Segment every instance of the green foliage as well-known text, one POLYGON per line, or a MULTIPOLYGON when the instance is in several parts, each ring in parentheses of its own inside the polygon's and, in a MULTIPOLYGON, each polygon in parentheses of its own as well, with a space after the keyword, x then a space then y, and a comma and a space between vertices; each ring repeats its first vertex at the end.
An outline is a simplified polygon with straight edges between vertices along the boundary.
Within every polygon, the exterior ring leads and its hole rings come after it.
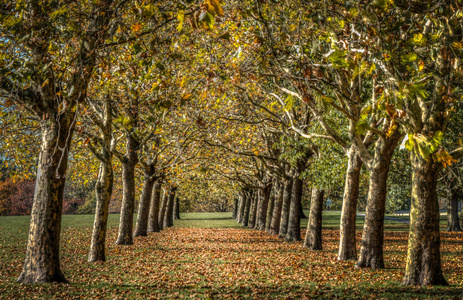
POLYGON ((431 137, 426 137, 420 134, 413 135, 409 134, 406 142, 405 143, 405 147, 410 151, 415 151, 416 154, 421 156, 426 160, 428 160, 430 156, 438 150, 442 143, 444 136, 443 131, 438 131, 431 137))

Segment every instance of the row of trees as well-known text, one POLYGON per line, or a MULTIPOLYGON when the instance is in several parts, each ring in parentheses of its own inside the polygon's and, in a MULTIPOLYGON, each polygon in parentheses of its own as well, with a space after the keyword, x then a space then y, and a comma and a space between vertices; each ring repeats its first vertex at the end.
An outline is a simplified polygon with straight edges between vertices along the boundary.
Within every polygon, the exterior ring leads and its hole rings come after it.
MULTIPOLYGON (((299 240, 303 188, 306 181, 312 195, 306 246, 312 249, 321 248, 321 212, 324 193, 336 194, 344 187, 338 260, 357 260, 358 267, 383 268, 383 228, 388 182, 391 163, 399 167, 403 176, 411 175, 411 223, 404 285, 446 284, 441 269, 437 184, 440 172, 460 158, 459 135, 454 129, 460 120, 462 36, 462 3, 458 0, 424 4, 419 1, 286 1, 277 3, 262 1, 230 1, 224 4, 217 0, 174 2, 101 0, 74 3, 57 1, 11 1, 0 6, 1 34, 0 88, 2 100, 2 129, 33 140, 39 136, 32 128, 41 127, 35 195, 25 263, 19 282, 66 281, 59 264, 60 225, 68 160, 86 172, 76 173, 83 177, 92 177, 97 181, 95 221, 89 261, 103 260, 108 209, 114 185, 114 169, 120 166, 123 186, 120 222, 117 244, 132 245, 134 236, 146 235, 149 229, 156 231, 156 216, 166 216, 161 225, 170 226, 176 188, 190 199, 198 197, 189 188, 197 178, 207 178, 217 190, 230 194, 240 188, 235 214, 243 225, 276 234, 290 241, 299 240), (356 251, 355 220, 362 178, 367 180, 366 217, 359 258, 356 251), (133 229, 138 173, 142 184, 136 225, 133 229), (411 164, 407 165, 404 153, 394 151, 404 138, 411 164), (159 204, 162 183, 166 189, 165 205, 159 204), (31 122, 24 126, 13 121, 17 115, 31 122), (84 153, 91 153, 98 164, 88 164, 84 153), (70 153, 72 141, 76 150, 70 153)), ((28 162, 22 169, 28 169, 34 161, 27 155, 10 151, 13 162, 28 162)), ((448 191, 456 191, 458 176, 450 175, 448 191)), ((3 149, 15 149, 19 144, 10 141, 1 143, 3 149)))

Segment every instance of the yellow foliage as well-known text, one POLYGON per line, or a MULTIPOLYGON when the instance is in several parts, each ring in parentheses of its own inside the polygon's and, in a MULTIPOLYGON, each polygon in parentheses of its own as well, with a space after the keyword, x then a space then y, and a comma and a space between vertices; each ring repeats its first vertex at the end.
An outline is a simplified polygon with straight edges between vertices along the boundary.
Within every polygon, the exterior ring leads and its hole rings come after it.
POLYGON ((221 6, 221 1, 219 0, 205 0, 204 3, 208 12, 212 15, 215 15, 224 16, 223 8, 221 6))
POLYGON ((451 166, 453 163, 459 161, 455 159, 448 153, 448 152, 442 149, 440 149, 435 155, 435 161, 441 162, 442 163, 444 167, 451 166))
POLYGON ((140 32, 141 28, 142 28, 142 24, 138 23, 136 23, 131 26, 133 32, 136 33, 140 32))

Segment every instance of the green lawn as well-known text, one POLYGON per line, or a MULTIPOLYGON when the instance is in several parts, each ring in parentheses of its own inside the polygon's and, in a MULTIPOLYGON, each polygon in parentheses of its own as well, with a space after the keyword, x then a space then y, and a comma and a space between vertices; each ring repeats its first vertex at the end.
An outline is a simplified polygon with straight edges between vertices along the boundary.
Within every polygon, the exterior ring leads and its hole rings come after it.
MULTIPOLYGON (((175 220, 174 226, 179 227, 219 228, 241 228, 242 226, 238 224, 231 218, 232 214, 231 212, 227 212, 223 213, 181 213, 181 220, 175 220)), ((324 211, 323 214, 323 229, 338 229, 340 225, 340 212, 324 211)), ((392 230, 408 230, 408 225, 395 221, 389 220, 385 220, 386 227, 392 230)), ((357 216, 356 221, 357 221, 356 226, 359 231, 363 228, 364 220, 364 216, 357 216)), ((308 220, 303 218, 301 221, 301 228, 306 228, 308 220)), ((305 213, 308 217, 310 211, 306 210, 305 213)))
MULTIPOLYGON (((231 212, 223 213, 180 213, 181 220, 175 220, 174 225, 176 227, 220 228, 241 228, 242 226, 236 223, 231 217, 231 212)), ((26 239, 30 220, 30 216, 8 216, 6 217, 0 217, 0 240, 4 244, 15 244, 20 243, 26 239)), ((70 228, 82 228, 87 230, 93 225, 94 215, 64 215, 62 221, 62 228, 63 232, 70 228)), ((338 229, 340 224, 340 212, 323 211, 323 229, 338 229)), ((385 223, 386 229, 403 231, 408 229, 408 225, 396 221, 386 220, 385 223)), ((117 227, 119 220, 119 214, 109 214, 108 227, 117 227)), ((365 217, 357 216, 357 230, 362 230, 365 217)), ((301 219, 301 227, 305 229, 307 225, 307 219, 301 219)), ((446 219, 444 215, 441 218, 441 226, 446 226, 446 219)), ((408 216, 399 216, 389 215, 403 219, 408 219, 408 216)), ((308 217, 309 210, 304 212, 308 217)))

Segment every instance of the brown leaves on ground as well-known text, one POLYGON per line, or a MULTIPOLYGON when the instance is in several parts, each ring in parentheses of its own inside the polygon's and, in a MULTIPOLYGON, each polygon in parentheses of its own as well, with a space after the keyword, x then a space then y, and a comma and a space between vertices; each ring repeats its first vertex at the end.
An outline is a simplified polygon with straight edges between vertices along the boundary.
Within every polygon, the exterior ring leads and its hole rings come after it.
POLYGON ((324 230, 324 251, 312 251, 302 248, 302 242, 289 243, 263 232, 245 229, 170 228, 160 233, 152 233, 147 237, 135 239, 135 246, 114 246, 117 231, 113 227, 109 233, 107 263, 86 263, 91 228, 73 228, 64 232, 62 240, 62 269, 71 284, 19 285, 14 282, 21 270, 24 255, 22 246, 10 245, 0 249, 2 261, 8 257, 9 263, 2 265, 0 271, 0 295, 12 298, 154 298, 294 298, 384 298, 459 297, 463 295, 462 284, 463 260, 461 256, 463 233, 443 233, 443 269, 451 287, 413 288, 400 286, 405 264, 408 232, 387 232, 385 239, 385 257, 388 269, 380 270, 358 269, 353 267, 355 262, 337 262, 338 230, 324 230))

